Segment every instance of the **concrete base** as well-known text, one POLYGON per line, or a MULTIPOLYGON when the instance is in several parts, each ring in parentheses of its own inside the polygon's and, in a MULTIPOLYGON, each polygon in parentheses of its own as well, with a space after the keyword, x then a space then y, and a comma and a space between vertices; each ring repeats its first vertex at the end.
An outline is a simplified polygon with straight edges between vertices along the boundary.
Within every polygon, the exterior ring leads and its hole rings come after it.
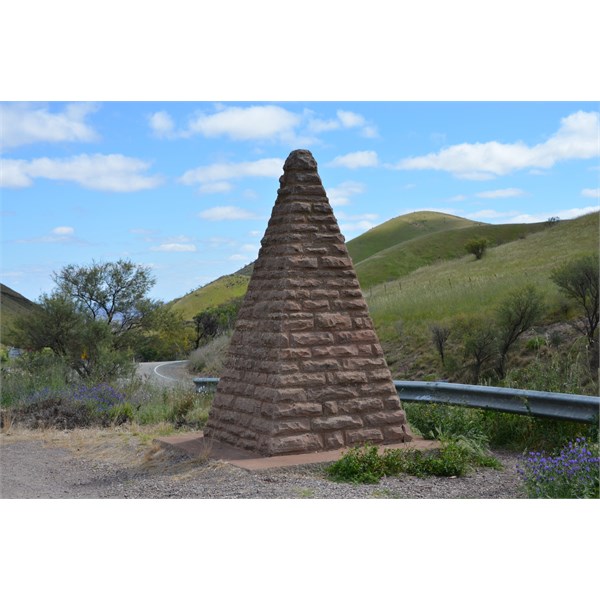
MULTIPOLYGON (((153 441, 170 450, 178 452, 191 458, 209 458, 213 460, 220 460, 250 471, 281 467, 333 462, 337 461, 349 448, 342 448, 330 451, 301 454, 294 454, 266 457, 242 449, 236 448, 215 440, 204 437, 202 432, 194 432, 158 438, 153 441)), ((433 440, 427 440, 414 436, 412 442, 380 446, 383 448, 426 451, 440 448, 440 442, 433 440)))

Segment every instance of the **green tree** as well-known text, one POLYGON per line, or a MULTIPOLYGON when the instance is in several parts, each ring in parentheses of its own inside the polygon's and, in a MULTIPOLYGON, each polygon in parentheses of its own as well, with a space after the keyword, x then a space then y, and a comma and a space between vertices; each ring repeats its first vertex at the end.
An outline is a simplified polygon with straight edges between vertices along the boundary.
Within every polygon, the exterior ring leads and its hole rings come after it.
POLYGON ((489 243, 489 241, 485 238, 474 238, 465 243, 465 250, 469 253, 475 256, 476 260, 480 260, 485 252, 489 243))
POLYGON ((551 275, 552 280, 566 296, 573 299, 579 305, 583 313, 574 325, 587 339, 589 348, 592 367, 597 368, 599 351, 598 336, 598 326, 600 318, 599 307, 599 285, 600 271, 598 254, 592 254, 573 260, 554 270, 551 275))
POLYGON ((32 350, 50 349, 56 356, 63 357, 74 371, 82 378, 108 380, 130 374, 134 368, 132 349, 138 345, 160 304, 149 299, 147 295, 155 280, 150 274, 150 270, 125 260, 115 262, 95 263, 90 266, 69 265, 53 275, 57 287, 54 292, 42 296, 39 301, 40 309, 26 319, 20 319, 16 325, 19 345, 32 350))
POLYGON ((175 360, 184 356, 190 351, 192 342, 187 324, 182 315, 163 304, 159 304, 144 320, 142 324, 142 334, 139 341, 135 348, 136 355, 143 360, 151 361, 160 360, 175 360))
POLYGON ((140 327, 145 317, 158 306, 146 296, 156 281, 151 275, 149 268, 139 266, 128 260, 119 260, 115 262, 95 263, 89 266, 68 265, 55 274, 53 278, 61 294, 72 299, 77 305, 81 312, 85 313, 94 320, 102 320, 109 324, 114 334, 120 336, 140 327))
POLYGON ((527 286, 512 293, 498 308, 496 312, 496 326, 498 341, 498 363, 496 369, 499 378, 503 379, 506 374, 506 368, 508 353, 522 334, 533 326, 542 315, 544 311, 544 305, 541 293, 532 286, 527 286))

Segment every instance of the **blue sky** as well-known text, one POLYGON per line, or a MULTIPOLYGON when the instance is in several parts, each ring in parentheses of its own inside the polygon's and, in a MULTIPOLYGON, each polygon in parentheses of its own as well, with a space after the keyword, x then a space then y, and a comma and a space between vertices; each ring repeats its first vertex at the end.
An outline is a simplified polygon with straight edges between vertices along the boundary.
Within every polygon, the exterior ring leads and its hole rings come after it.
POLYGON ((2 123, 2 260, 0 281, 33 299, 53 288, 51 273, 70 263, 82 264, 126 258, 151 267, 158 281, 151 295, 167 301, 242 267, 255 258, 275 199, 284 159, 295 148, 310 148, 318 163, 320 175, 347 240, 395 216, 418 210, 436 210, 490 223, 541 221, 550 217, 571 218, 599 207, 599 106, 593 102, 152 102, 0 103, 2 123))

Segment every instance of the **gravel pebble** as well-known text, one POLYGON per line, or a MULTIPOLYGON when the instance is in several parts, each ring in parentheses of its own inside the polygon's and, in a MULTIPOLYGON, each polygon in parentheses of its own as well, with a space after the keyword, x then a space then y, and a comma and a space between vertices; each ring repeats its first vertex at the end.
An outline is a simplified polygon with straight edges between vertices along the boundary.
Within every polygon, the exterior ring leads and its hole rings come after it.
POLYGON ((503 464, 503 469, 478 468, 464 477, 449 478, 439 477, 420 478, 404 475, 382 479, 377 485, 360 485, 331 482, 326 477, 322 465, 310 465, 251 472, 219 461, 200 462, 156 450, 154 456, 133 464, 125 465, 78 456, 73 451, 30 440, 3 443, 0 457, 0 497, 5 498, 123 498, 148 499, 175 498, 197 499, 299 499, 303 498, 352 499, 380 498, 385 499, 507 499, 524 497, 515 468, 520 454, 506 451, 492 452, 503 464))

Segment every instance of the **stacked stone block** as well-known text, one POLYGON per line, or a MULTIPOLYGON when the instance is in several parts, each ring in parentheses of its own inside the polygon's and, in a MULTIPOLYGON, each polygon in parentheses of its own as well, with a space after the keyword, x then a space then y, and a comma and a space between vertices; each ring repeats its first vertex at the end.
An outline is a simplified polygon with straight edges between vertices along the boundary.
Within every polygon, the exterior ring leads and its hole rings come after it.
POLYGON ((223 375, 220 380, 205 430, 205 436, 267 456, 328 450, 368 442, 381 444, 411 441, 411 434, 357 279, 354 268, 319 176, 315 160, 307 149, 291 152, 285 164, 276 201, 235 327, 223 375))

